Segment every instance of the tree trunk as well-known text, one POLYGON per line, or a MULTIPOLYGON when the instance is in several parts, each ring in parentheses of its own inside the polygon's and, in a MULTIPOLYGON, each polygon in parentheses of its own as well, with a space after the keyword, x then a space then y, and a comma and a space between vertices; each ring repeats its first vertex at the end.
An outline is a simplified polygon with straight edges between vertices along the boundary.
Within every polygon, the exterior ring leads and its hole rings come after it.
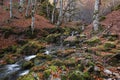
POLYGON ((58 27, 62 24, 63 14, 63 0, 60 0, 60 4, 59 15, 58 20, 56 26, 58 27))
POLYGON ((98 31, 100 25, 99 18, 100 5, 100 0, 95 0, 94 13, 93 20, 94 18, 93 23, 93 27, 94 31, 98 31))
POLYGON ((10 0, 10 18, 14 17, 13 16, 12 9, 12 0, 10 0))
POLYGON ((31 25, 32 35, 34 31, 34 29, 35 18, 34 13, 35 15, 35 10, 36 0, 31 0, 32 4, 32 15, 31 13, 32 19, 31 25))
POLYGON ((54 7, 52 13, 51 23, 53 24, 55 21, 55 14, 56 6, 56 2, 54 2, 54 7))
POLYGON ((31 2, 31 0, 28 0, 28 4, 26 10, 25 16, 28 17, 28 12, 31 2))
POLYGON ((22 12, 23 10, 24 1, 22 0, 20 0, 19 5, 19 12, 22 12))

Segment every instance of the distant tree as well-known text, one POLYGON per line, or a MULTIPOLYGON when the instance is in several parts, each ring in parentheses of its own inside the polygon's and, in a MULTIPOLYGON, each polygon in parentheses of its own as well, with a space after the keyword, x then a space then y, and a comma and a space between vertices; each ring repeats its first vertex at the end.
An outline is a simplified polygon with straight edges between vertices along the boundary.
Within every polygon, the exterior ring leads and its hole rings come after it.
POLYGON ((32 19, 31 25, 32 35, 34 31, 34 28, 35 24, 34 26, 35 20, 35 15, 34 17, 35 13, 36 0, 31 0, 32 6, 32 11, 31 15, 32 19))
POLYGON ((58 19, 56 26, 58 27, 62 24, 63 14, 63 0, 58 1, 60 2, 60 6, 58 19))
POLYGON ((94 31, 98 31, 100 24, 99 20, 99 16, 100 8, 101 0, 95 0, 94 11, 94 13, 93 20, 94 18, 93 23, 93 27, 94 31))
POLYGON ((10 18, 14 17, 13 16, 12 7, 12 0, 10 0, 10 18))
POLYGON ((31 1, 32 0, 28 0, 26 11, 25 16, 28 17, 28 11, 30 7, 31 1))
POLYGON ((19 12, 22 12, 23 10, 24 0, 20 0, 19 3, 19 12))
POLYGON ((56 17, 55 12, 56 10, 57 0, 54 0, 53 5, 52 15, 51 19, 51 23, 54 23, 55 21, 55 15, 56 17))

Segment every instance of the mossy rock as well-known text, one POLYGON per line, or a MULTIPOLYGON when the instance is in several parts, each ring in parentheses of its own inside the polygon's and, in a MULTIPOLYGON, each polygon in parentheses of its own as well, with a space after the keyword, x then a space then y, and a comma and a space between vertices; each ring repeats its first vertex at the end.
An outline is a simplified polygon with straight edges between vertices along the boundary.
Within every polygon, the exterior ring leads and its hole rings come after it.
POLYGON ((16 54, 8 53, 7 55, 6 53, 2 59, 5 60, 7 64, 13 64, 17 61, 20 56, 20 54, 16 54))
POLYGON ((61 34, 54 33, 56 34, 51 34, 46 37, 46 41, 49 43, 59 43, 60 41, 59 42, 61 34))
POLYGON ((100 39, 97 37, 92 37, 92 38, 86 41, 85 43, 86 43, 91 46, 96 46, 94 45, 100 44, 100 39))
POLYGON ((77 64, 76 60, 73 56, 72 58, 65 60, 64 61, 65 66, 71 67, 75 67, 77 64))
POLYGON ((83 76, 82 77, 83 73, 79 71, 74 71, 75 72, 71 72, 69 75, 69 80, 85 80, 83 76))
POLYGON ((24 61, 22 65, 22 68, 25 69, 29 69, 35 65, 30 61, 24 61))
POLYGON ((119 36, 117 35, 119 34, 103 34, 103 38, 107 38, 109 41, 113 41, 117 40, 119 36))
POLYGON ((69 36, 64 40, 63 45, 65 45, 69 44, 69 46, 75 46, 80 43, 79 42, 79 41, 76 36, 69 36))
POLYGON ((14 45, 12 46, 8 46, 8 47, 1 50, 3 54, 4 53, 9 53, 10 52, 11 53, 15 53, 18 47, 19 46, 14 45))
POLYGON ((116 48, 116 44, 113 42, 107 42, 104 44, 104 48, 107 49, 116 48))
POLYGON ((36 57, 37 59, 44 60, 52 60, 52 56, 51 55, 41 54, 43 53, 38 53, 36 57))
POLYGON ((91 77, 89 72, 84 72, 78 71, 74 71, 70 73, 69 76, 69 80, 91 80, 91 77))
POLYGON ((51 74, 51 70, 49 68, 47 71, 46 69, 43 73, 43 75, 45 79, 49 78, 50 74, 51 74))
POLYGON ((44 76, 45 79, 49 78, 49 77, 51 74, 51 72, 57 72, 58 68, 58 66, 57 66, 51 65, 53 66, 49 66, 48 69, 43 72, 44 76))
POLYGON ((35 80, 33 75, 31 74, 33 73, 30 73, 24 76, 19 77, 17 80, 35 80))
POLYGON ((58 66, 63 66, 64 64, 64 62, 63 61, 59 59, 54 59, 56 60, 52 60, 51 63, 52 64, 58 66))
POLYGON ((67 49, 65 50, 60 50, 56 52, 56 55, 59 57, 66 57, 76 52, 75 51, 74 49, 67 49))
POLYGON ((35 54, 41 50, 45 48, 44 45, 42 45, 38 43, 36 43, 33 41, 34 42, 29 42, 29 43, 22 46, 21 49, 22 49, 20 53, 28 55, 31 54, 35 54))

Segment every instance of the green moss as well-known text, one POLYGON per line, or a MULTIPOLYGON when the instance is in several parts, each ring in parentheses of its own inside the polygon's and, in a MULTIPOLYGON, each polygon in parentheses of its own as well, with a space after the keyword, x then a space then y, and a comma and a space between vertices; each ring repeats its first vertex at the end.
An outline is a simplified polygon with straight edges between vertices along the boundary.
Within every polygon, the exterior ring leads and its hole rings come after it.
POLYGON ((100 39, 97 37, 93 37, 85 42, 87 43, 87 44, 91 46, 94 46, 100 43, 100 39))
POLYGON ((44 76, 45 80, 46 79, 50 76, 51 72, 57 72, 58 67, 56 66, 52 66, 54 65, 50 66, 49 65, 48 69, 43 72, 44 76))
POLYGON ((104 48, 107 49, 115 48, 116 46, 117 45, 113 42, 107 42, 104 44, 104 48))
POLYGON ((69 74, 69 80, 85 80, 83 76, 83 73, 79 71, 75 71, 69 74))
POLYGON ((15 53, 17 49, 17 46, 15 45, 11 46, 10 46, 6 48, 2 49, 2 53, 10 53, 8 52, 12 53, 15 53))
POLYGON ((64 64, 64 62, 62 60, 56 59, 51 62, 53 65, 59 66, 63 66, 64 64))
POLYGON ((35 80, 33 75, 31 74, 33 73, 29 73, 29 74, 18 78, 17 80, 35 80))
POLYGON ((47 55, 40 53, 38 53, 36 58, 40 59, 41 60, 52 60, 52 56, 51 55, 47 55))
POLYGON ((49 68, 47 71, 46 69, 43 73, 44 78, 46 79, 50 76, 51 72, 51 70, 49 68))
POLYGON ((73 49, 67 49, 65 50, 60 50, 56 52, 56 55, 59 57, 66 57, 74 53, 76 51, 73 49))
POLYGON ((55 43, 59 42, 61 34, 58 34, 54 33, 56 34, 51 34, 46 37, 46 41, 49 43, 55 43))
POLYGON ((22 68, 24 69, 28 69, 32 67, 33 65, 34 64, 30 61, 25 61, 24 63, 23 61, 22 68))
POLYGON ((75 67, 77 63, 76 62, 75 58, 74 57, 69 59, 68 59, 64 61, 64 64, 69 67, 75 67))

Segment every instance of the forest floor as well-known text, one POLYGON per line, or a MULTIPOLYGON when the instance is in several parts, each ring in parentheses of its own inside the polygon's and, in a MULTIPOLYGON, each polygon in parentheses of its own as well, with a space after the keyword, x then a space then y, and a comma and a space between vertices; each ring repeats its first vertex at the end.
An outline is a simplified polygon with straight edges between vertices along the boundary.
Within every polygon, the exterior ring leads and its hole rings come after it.
MULTIPOLYGON (((78 27, 63 27, 55 28, 48 20, 41 16, 37 15, 35 15, 36 19, 35 24, 36 27, 33 35, 31 32, 30 26, 31 20, 30 18, 26 19, 23 13, 19 13, 16 9, 14 12, 14 17, 13 19, 9 19, 9 13, 8 6, 0 6, 0 68, 8 64, 16 64, 16 62, 18 62, 26 56, 32 55, 36 55, 36 57, 28 61, 25 61, 21 63, 22 70, 31 70, 29 71, 31 72, 26 75, 20 77, 16 80, 32 80, 37 77, 41 80, 48 80, 53 78, 53 80, 60 80, 58 79, 65 80, 115 80, 119 80, 120 78, 120 18, 119 13, 120 15, 120 10, 114 11, 106 16, 104 20, 102 22, 101 20, 102 28, 99 33, 94 33, 92 30, 92 25, 90 25, 83 31, 78 27)), ((9 79, 8 75, 6 78, 1 80, 9 80, 9 79)), ((73 21, 71 24, 76 26, 73 21)), ((4 4, 8 5, 8 2, 4 4)), ((2 71, 0 71, 0 73, 2 73, 2 71)), ((1 74, 0 75, 1 78, 1 74)))

